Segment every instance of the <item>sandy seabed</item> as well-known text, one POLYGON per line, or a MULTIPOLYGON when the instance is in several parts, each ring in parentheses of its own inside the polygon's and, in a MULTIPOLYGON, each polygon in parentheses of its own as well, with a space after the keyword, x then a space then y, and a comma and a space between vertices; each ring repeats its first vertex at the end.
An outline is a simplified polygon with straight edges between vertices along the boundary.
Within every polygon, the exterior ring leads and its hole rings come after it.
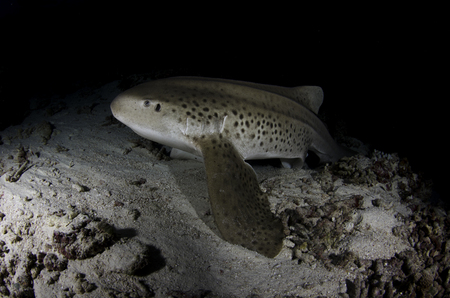
MULTIPOLYGON (((287 169, 261 164, 253 165, 263 189, 268 192, 272 210, 284 221, 286 236, 283 249, 277 257, 270 259, 221 239, 210 211, 203 163, 192 160, 170 160, 159 146, 141 138, 112 118, 109 104, 120 91, 117 81, 96 89, 83 89, 65 97, 31 101, 32 112, 21 125, 9 127, 0 134, 0 296, 11 297, 370 297, 398 297, 415 294, 419 297, 443 297, 449 294, 450 244, 448 237, 449 220, 443 208, 426 204, 432 190, 412 172, 407 163, 396 156, 375 152, 367 156, 359 155, 319 169, 287 169)), ((364 153, 364 146, 349 138, 354 147, 364 153)))

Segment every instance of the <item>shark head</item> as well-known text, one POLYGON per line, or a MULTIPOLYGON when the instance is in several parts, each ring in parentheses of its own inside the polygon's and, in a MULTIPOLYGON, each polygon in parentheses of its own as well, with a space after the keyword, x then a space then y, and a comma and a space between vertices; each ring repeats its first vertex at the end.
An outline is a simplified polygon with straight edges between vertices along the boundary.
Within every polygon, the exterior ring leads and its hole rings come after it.
POLYGON ((172 93, 167 92, 167 90, 156 81, 152 81, 134 87, 118 95, 111 104, 111 110, 114 117, 130 128, 136 133, 141 136, 159 143, 165 145, 177 148, 187 152, 194 153, 198 151, 192 141, 186 134, 187 118, 179 113, 180 105, 172 93))

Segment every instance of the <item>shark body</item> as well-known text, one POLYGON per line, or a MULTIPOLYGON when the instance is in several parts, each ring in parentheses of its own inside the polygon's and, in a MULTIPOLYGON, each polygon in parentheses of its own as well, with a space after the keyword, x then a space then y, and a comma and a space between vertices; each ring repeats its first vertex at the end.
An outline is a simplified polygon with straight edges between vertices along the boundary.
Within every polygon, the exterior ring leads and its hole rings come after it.
POLYGON ((309 149, 316 153, 322 162, 334 162, 344 156, 353 154, 350 150, 340 146, 332 139, 324 125, 316 116, 323 99, 323 93, 321 87, 307 86, 291 88, 221 79, 194 77, 175 77, 152 81, 134 87, 118 95, 111 104, 111 109, 114 116, 142 137, 202 157, 205 164, 211 205, 216 224, 224 239, 232 243, 241 245, 269 257, 275 257, 281 249, 284 236, 281 221, 271 213, 267 195, 261 191, 255 172, 244 160, 278 158, 283 159, 285 167, 291 164, 302 164, 309 149))

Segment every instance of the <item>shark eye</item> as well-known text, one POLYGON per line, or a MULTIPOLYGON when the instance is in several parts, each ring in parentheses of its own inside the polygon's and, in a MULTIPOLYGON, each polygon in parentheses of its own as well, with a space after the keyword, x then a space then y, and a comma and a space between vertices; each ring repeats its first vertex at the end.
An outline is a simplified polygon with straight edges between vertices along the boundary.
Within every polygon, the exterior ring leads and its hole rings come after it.
POLYGON ((143 103, 144 107, 149 107, 151 103, 150 100, 145 100, 143 103))

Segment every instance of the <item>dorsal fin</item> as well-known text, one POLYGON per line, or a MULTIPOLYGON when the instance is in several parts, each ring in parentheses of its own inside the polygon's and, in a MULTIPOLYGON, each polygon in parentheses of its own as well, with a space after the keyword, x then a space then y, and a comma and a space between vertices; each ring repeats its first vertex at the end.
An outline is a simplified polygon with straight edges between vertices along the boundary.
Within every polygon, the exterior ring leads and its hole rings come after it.
POLYGON ((304 106, 318 115, 318 111, 323 101, 323 91, 321 87, 317 86, 309 86, 287 87, 242 81, 217 78, 191 77, 172 77, 171 79, 184 79, 215 82, 229 83, 248 87, 262 90, 283 96, 292 100, 304 106))
POLYGON ((316 114, 318 114, 318 111, 323 101, 323 91, 321 87, 317 86, 301 86, 297 87, 290 88, 292 95, 292 99, 308 108, 316 114))
POLYGON ((256 84, 260 89, 284 96, 304 106, 318 115, 318 111, 323 102, 323 91, 321 87, 317 86, 308 86, 288 87, 284 87, 272 85, 256 84))

